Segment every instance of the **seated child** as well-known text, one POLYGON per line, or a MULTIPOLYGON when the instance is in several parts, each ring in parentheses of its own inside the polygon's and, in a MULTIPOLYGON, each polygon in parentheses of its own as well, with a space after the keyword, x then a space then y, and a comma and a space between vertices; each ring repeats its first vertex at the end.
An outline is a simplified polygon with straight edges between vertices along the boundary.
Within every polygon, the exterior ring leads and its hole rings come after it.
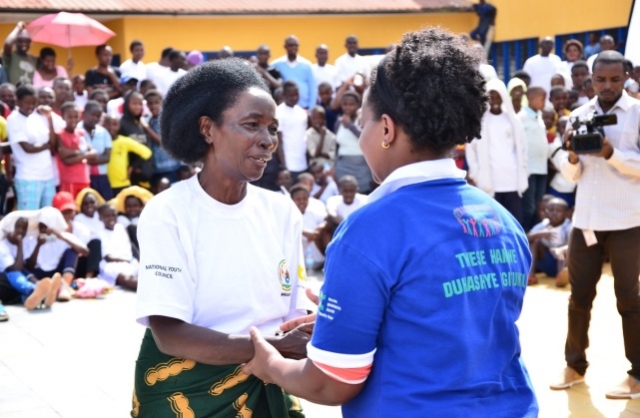
POLYGON ((536 271, 543 271, 547 276, 556 278, 556 286, 560 287, 567 286, 566 274, 560 275, 559 273, 566 268, 566 259, 563 257, 559 257, 559 253, 555 250, 567 245, 572 226, 570 221, 567 217, 568 206, 564 200, 554 197, 547 202, 546 207, 546 218, 541 222, 533 227, 527 236, 530 244, 531 253, 533 257, 531 270, 529 275, 528 284, 537 284, 538 280, 535 275, 536 271))
POLYGON ((335 164, 337 145, 335 134, 326 127, 326 110, 321 106, 315 106, 311 111, 310 117, 311 123, 311 127, 307 129, 306 137, 307 147, 307 152, 310 164, 317 163, 321 166, 327 164, 331 165, 335 164))
POLYGON ((310 166, 310 173, 314 176, 314 181, 311 192, 312 197, 321 201, 326 204, 328 199, 333 196, 337 196, 339 193, 338 187, 331 175, 331 169, 322 164, 318 161, 313 161, 310 166))
POLYGON ((81 190, 90 187, 90 179, 88 162, 94 162, 98 154, 86 140, 83 131, 76 129, 80 118, 79 113, 73 102, 69 102, 62 105, 61 112, 66 125, 65 129, 58 132, 59 142, 56 158, 60 181, 59 191, 68 191, 75 198, 81 190))
POLYGON ((318 249, 325 255, 326 248, 331 240, 338 225, 352 213, 366 204, 368 200, 367 196, 358 193, 358 181, 353 175, 345 175, 340 179, 338 184, 340 195, 331 197, 327 201, 326 207, 328 215, 326 225, 322 232, 322 237, 318 241, 318 249))
POLYGON ((58 301, 69 301, 72 294, 71 285, 75 278, 78 256, 87 256, 89 251, 86 245, 89 235, 88 231, 81 232, 79 226, 75 231, 81 238, 68 231, 69 225, 60 211, 52 207, 47 207, 39 210, 38 223, 39 235, 27 268, 39 279, 50 277, 57 273, 61 273, 63 279, 58 296, 58 301))
POLYGON ((126 289, 135 291, 137 287, 138 262, 133 256, 131 248, 131 242, 124 226, 116 222, 117 213, 116 208, 111 204, 107 203, 102 205, 98 209, 101 221, 103 222, 104 227, 101 233, 102 253, 102 259, 100 263, 100 269, 99 278, 103 279, 111 285, 118 285, 126 289))
POLYGON ((130 179, 132 171, 130 163, 130 153, 137 155, 143 160, 149 160, 152 156, 152 150, 145 145, 127 136, 119 135, 120 127, 120 120, 112 116, 106 116, 104 119, 104 125, 111 135, 112 139, 112 143, 111 156, 109 161, 107 170, 109 181, 114 195, 116 195, 125 188, 129 187, 131 183, 130 179))
POLYGON ((292 187, 290 192, 292 199, 300 211, 303 215, 303 246, 306 264, 307 269, 313 269, 317 270, 322 267, 324 260, 324 256, 318 249, 316 242, 319 238, 322 230, 324 226, 327 213, 324 205, 311 204, 312 198, 307 187, 301 184, 297 184, 292 187))
POLYGON ((133 254, 136 259, 139 259, 139 249, 137 237, 137 224, 141 213, 145 205, 154 195, 146 189, 139 186, 131 186, 121 191, 112 202, 116 208, 118 213, 117 222, 125 227, 131 241, 133 254))
POLYGON ((7 232, 8 224, 3 227, 4 237, 0 242, 0 268, 15 291, 19 294, 26 309, 31 311, 44 303, 44 307, 49 307, 55 302, 61 283, 61 274, 56 274, 51 278, 44 278, 40 281, 27 268, 31 261, 34 249, 34 240, 27 236, 28 220, 24 217, 20 217, 15 220, 12 232, 7 232))
POLYGON ((293 179, 291 174, 288 170, 284 169, 284 170, 279 171, 277 178, 276 185, 279 187, 282 194, 289 195, 289 190, 293 184, 293 179))

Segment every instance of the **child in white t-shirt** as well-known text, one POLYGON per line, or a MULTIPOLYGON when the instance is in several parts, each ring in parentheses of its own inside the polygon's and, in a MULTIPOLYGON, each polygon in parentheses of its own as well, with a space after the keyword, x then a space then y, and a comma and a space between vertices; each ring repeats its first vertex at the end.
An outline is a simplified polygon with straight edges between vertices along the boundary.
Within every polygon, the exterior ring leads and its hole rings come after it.
POLYGON ((322 229, 324 228, 327 215, 324 205, 316 199, 312 198, 308 189, 304 184, 297 184, 292 187, 290 191, 291 197, 303 216, 303 248, 308 268, 317 270, 321 268, 324 261, 324 257, 317 247, 316 241, 320 238, 322 229), (311 203, 314 201, 320 204, 311 203))
POLYGON ((35 265, 35 259, 31 260, 36 241, 34 237, 27 237, 28 221, 25 217, 20 217, 15 222, 12 232, 6 233, 5 237, 0 241, 0 270, 5 276, 13 288, 22 298, 23 304, 27 310, 32 310, 44 303, 44 307, 49 307, 55 302, 61 283, 61 275, 57 274, 50 278, 37 279, 35 275, 28 270, 29 265, 35 265))
POLYGON ((543 271, 547 276, 556 278, 556 286, 562 287, 567 284, 567 275, 562 272, 566 269, 566 257, 563 256, 564 252, 563 247, 567 246, 572 227, 571 222, 567 217, 568 207, 567 203, 563 199, 557 198, 551 198, 546 205, 546 218, 531 229, 527 236, 529 241, 533 260, 528 282, 530 284, 536 284, 538 281, 535 275, 536 271, 543 271))
POLYGON ((286 166, 293 176, 294 181, 297 181, 298 174, 307 170, 308 166, 307 161, 307 139, 308 117, 307 113, 304 109, 297 105, 299 96, 298 87, 293 81, 286 81, 283 86, 283 92, 284 102, 277 107, 276 114, 279 123, 278 128, 278 133, 281 144, 278 148, 278 152, 282 152, 279 156, 282 164, 286 166))
POLYGON ((322 231, 321 237, 318 241, 318 249, 325 255, 326 248, 331 240, 338 225, 352 213, 366 204, 368 200, 367 196, 358 193, 358 181, 353 175, 345 175, 340 180, 338 184, 340 195, 330 197, 327 201, 326 205, 327 213, 327 221, 325 227, 322 231))
POLYGON ((102 254, 99 277, 112 285, 118 285, 130 290, 137 290, 138 261, 133 257, 129 236, 124 226, 116 222, 117 214, 116 208, 111 204, 107 204, 100 206, 99 211, 100 218, 104 225, 104 227, 101 232, 102 254))

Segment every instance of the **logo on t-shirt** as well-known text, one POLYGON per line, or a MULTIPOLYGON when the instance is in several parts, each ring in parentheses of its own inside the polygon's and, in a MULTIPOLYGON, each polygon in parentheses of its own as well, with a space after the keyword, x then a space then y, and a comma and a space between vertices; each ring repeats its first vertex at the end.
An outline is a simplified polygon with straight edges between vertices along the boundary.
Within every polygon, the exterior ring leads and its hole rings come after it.
POLYGON ((290 275, 286 260, 282 260, 279 264, 278 270, 279 276, 279 280, 281 285, 281 289, 285 292, 291 292, 292 287, 290 275))
POLYGON ((496 212, 490 207, 486 205, 466 205, 454 209, 453 214, 461 226, 464 233, 476 237, 490 237, 498 235, 503 229, 502 223, 496 212))

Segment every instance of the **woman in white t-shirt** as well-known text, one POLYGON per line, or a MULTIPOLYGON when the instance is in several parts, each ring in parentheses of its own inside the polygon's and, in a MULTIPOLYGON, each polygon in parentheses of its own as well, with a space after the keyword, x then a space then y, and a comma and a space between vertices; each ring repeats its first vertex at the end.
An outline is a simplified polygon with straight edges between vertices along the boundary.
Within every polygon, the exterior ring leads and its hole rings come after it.
POLYGON ((253 357, 253 348, 247 332, 251 326, 258 327, 286 357, 303 358, 310 331, 309 325, 278 337, 279 326, 289 319, 301 316, 310 308, 305 295, 305 273, 302 254, 302 216, 291 200, 285 196, 255 187, 248 183, 260 178, 277 145, 276 106, 261 76, 239 59, 232 58, 207 63, 192 70, 173 85, 164 99, 160 134, 163 148, 175 158, 185 163, 203 162, 202 172, 154 197, 144 208, 137 226, 141 255, 138 282, 137 321, 147 327, 136 366, 134 400, 134 414, 140 418, 175 417, 177 412, 190 411, 191 416, 228 417, 247 409, 260 410, 264 417, 286 416, 286 411, 296 410, 296 403, 278 387, 242 373, 239 366, 253 357))

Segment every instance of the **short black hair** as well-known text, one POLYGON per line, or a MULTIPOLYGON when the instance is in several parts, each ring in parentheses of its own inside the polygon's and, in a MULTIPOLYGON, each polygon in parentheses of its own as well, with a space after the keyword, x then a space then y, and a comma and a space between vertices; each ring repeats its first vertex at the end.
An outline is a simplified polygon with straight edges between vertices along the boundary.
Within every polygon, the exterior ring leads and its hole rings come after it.
POLYGON ((300 183, 297 183, 290 188, 289 192, 292 199, 294 195, 299 192, 303 192, 310 196, 310 190, 304 185, 300 183))
POLYGON ((328 82, 325 81, 320 83, 319 82, 318 89, 324 88, 328 88, 332 90, 333 90, 333 86, 328 82))
POLYGON ((14 92, 15 94, 16 90, 16 86, 14 84, 7 82, 0 84, 0 90, 8 89, 14 92))
POLYGON ((527 98, 535 97, 541 95, 546 95, 546 91, 543 87, 537 86, 533 86, 529 87, 526 93, 527 98))
POLYGON ((58 83, 67 82, 72 83, 70 82, 72 81, 65 77, 57 77, 55 78, 54 79, 52 85, 54 89, 55 87, 58 83))
POLYGON ((173 50, 169 53, 168 57, 170 61, 172 61, 176 58, 180 57, 183 54, 182 51, 178 50, 173 50))
POLYGON ((629 72, 633 71, 634 67, 634 65, 632 61, 628 59, 626 59, 626 66, 627 72, 629 72))
POLYGON ((171 47, 167 47, 163 49, 161 53, 161 58, 163 59, 168 57, 173 50, 173 48, 171 47))
POLYGON ((150 90, 146 92, 144 96, 144 99, 148 101, 149 100, 152 98, 157 97, 161 100, 163 99, 162 95, 159 91, 155 90, 150 90))
POLYGON ((34 96, 35 98, 36 94, 35 89, 30 85, 24 85, 17 88, 15 94, 16 92, 16 96, 17 100, 21 100, 26 97, 30 96, 34 96))
POLYGON ((339 179, 338 184, 338 185, 340 189, 346 185, 351 184, 356 186, 357 187, 359 186, 358 181, 355 176, 351 175, 344 175, 339 179))
POLYGON ((52 48, 48 47, 43 47, 40 51, 39 56, 40 60, 43 60, 48 57, 56 57, 56 53, 55 52, 52 48))
POLYGON ((140 82, 140 89, 144 89, 145 88, 149 85, 155 83, 150 79, 145 79, 140 82))
POLYGON ((209 148, 200 132, 199 121, 200 116, 208 116, 216 125, 221 125, 223 121, 223 113, 229 108, 234 105, 239 94, 248 89, 254 87, 270 92, 262 77, 251 67, 247 65, 245 60, 237 58, 230 58, 205 63, 191 70, 176 81, 165 96, 160 119, 160 134, 163 148, 177 159, 186 163, 193 163, 203 159, 209 148))
POLYGON ((315 113, 313 112, 321 114, 326 117, 326 110, 321 106, 317 105, 311 108, 310 114, 315 113))
POLYGON ((514 78, 518 78, 524 81, 526 80, 524 79, 531 81, 531 77, 530 74, 523 70, 517 70, 513 75, 514 78))
POLYGON ((610 51, 603 51, 598 54, 594 61, 592 66, 593 72, 595 72, 596 66, 601 63, 604 64, 621 64, 623 71, 625 72, 627 71, 626 66, 626 61, 623 55, 617 51, 613 51, 609 50, 610 51))
POLYGON ((358 104, 359 105, 361 105, 362 101, 361 95, 354 91, 347 91, 343 94, 341 102, 344 102, 345 99, 349 97, 353 98, 358 104))
POLYGON ((590 71, 589 65, 588 65, 586 61, 580 60, 574 63, 571 69, 572 74, 573 72, 573 71, 579 68, 584 68, 588 71, 590 71))
POLYGON ((112 204, 107 202, 101 205, 97 208, 99 215, 103 215, 103 213, 107 210, 112 209, 116 214, 118 213, 116 207, 112 204))
POLYGON ((133 49, 138 46, 143 46, 143 43, 139 40, 135 40, 130 43, 130 47, 129 48, 130 52, 133 52, 133 49))
POLYGON ((298 86, 297 83, 291 80, 286 80, 282 85, 283 94, 287 89, 293 88, 296 88, 297 90, 298 86))
POLYGON ((70 109, 77 110, 77 108, 74 102, 65 102, 61 107, 61 115, 64 116, 66 112, 70 109))
POLYGON ((95 49, 95 55, 97 55, 101 52, 109 47, 107 44, 100 44, 102 45, 98 45, 95 49))
POLYGON ((94 89, 89 95, 89 99, 91 100, 95 100, 96 98, 97 97, 101 95, 106 96, 107 96, 108 99, 108 93, 103 89, 94 89))
POLYGON ((458 144, 464 144, 480 136, 482 118, 487 107, 488 96, 485 90, 485 80, 478 70, 481 58, 474 48, 453 33, 439 28, 429 28, 405 34, 401 41, 380 63, 372 75, 368 99, 375 119, 379 120, 383 114, 390 116, 408 135, 415 146, 420 149, 428 149, 437 153, 449 151, 458 144))
POLYGON ((555 86, 550 90, 549 97, 551 98, 560 93, 566 93, 567 91, 567 89, 563 86, 555 86))
POLYGON ((101 111, 103 110, 102 105, 98 102, 94 100, 90 100, 86 102, 84 109, 84 113, 87 114, 93 110, 93 109, 97 109, 101 111))

